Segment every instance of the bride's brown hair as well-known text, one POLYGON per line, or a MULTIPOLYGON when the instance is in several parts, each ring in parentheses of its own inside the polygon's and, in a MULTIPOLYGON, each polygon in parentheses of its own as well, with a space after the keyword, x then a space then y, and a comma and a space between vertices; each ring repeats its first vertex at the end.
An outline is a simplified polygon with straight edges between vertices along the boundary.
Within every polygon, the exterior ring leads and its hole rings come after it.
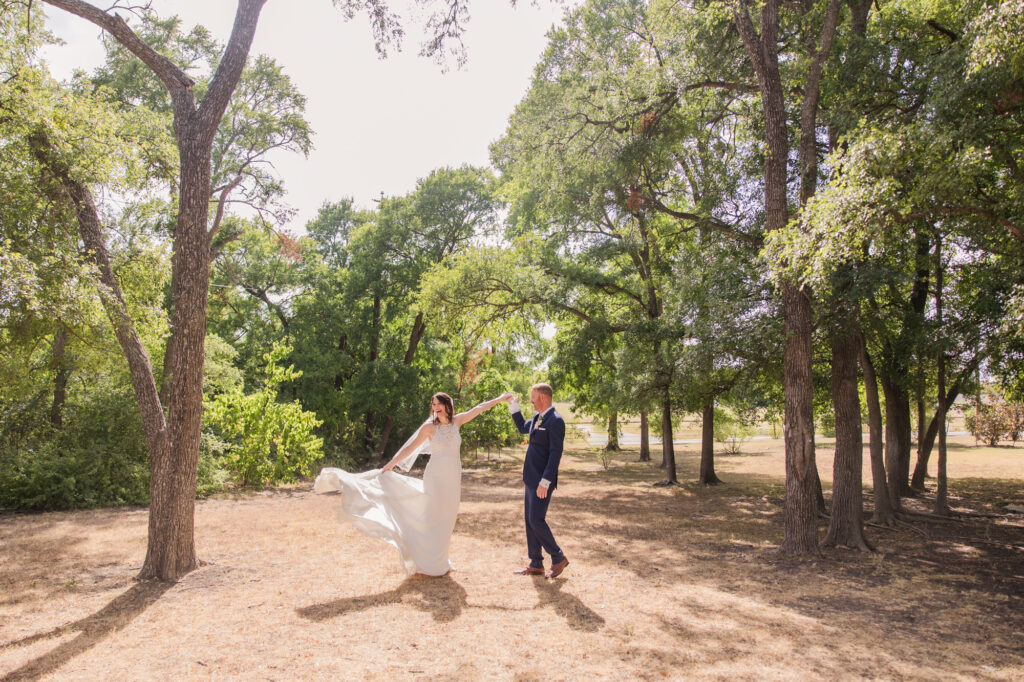
MULTIPOLYGON (((439 392, 432 395, 432 401, 435 399, 442 404, 448 419, 448 423, 453 423, 454 408, 452 399, 447 393, 439 392)), ((436 416, 432 415, 431 419, 434 424, 440 423, 436 416)))

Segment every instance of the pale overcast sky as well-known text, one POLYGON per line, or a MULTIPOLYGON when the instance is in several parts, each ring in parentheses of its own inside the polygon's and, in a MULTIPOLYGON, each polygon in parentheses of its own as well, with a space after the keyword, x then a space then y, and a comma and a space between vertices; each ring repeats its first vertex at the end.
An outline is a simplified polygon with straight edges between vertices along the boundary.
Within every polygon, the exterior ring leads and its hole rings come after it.
MULTIPOLYGON (((561 19, 563 8, 557 3, 541 2, 537 8, 522 0, 514 10, 506 0, 478 0, 471 5, 471 19, 464 39, 469 59, 465 68, 444 73, 433 61, 418 56, 419 42, 413 21, 408 21, 403 51, 378 60, 366 19, 361 16, 347 22, 329 0, 269 0, 262 13, 252 52, 268 54, 282 65, 308 99, 306 115, 315 133, 314 148, 308 159, 294 153, 272 157, 288 191, 287 202, 298 211, 287 227, 300 232, 322 203, 352 196, 360 207, 369 208, 376 197, 403 195, 434 168, 465 164, 488 165, 488 145, 504 132, 510 114, 526 92, 534 67, 546 44, 545 32, 561 19)), ((45 59, 56 76, 67 77, 73 68, 92 69, 103 60, 99 32, 91 23, 48 7, 49 27, 69 44, 48 50, 45 59)), ((153 5, 160 15, 178 14, 187 25, 204 24, 223 44, 228 40, 236 3, 230 0, 154 0, 153 5)))

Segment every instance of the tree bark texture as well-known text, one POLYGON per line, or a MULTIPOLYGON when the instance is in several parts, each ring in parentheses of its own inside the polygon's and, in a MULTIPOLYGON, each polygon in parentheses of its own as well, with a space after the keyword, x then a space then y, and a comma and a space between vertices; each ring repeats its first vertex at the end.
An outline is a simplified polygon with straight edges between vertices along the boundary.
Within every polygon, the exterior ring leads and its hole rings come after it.
MULTIPOLYGON (((811 307, 808 293, 791 281, 781 285, 786 332, 784 368, 786 477, 785 536, 780 549, 787 553, 817 555, 816 465, 814 451, 813 398, 811 363, 811 307)), ((765 232, 780 230, 788 223, 787 168, 789 148, 789 131, 784 89, 779 68, 779 0, 766 0, 760 10, 760 32, 754 27, 746 1, 734 5, 735 23, 756 75, 762 102, 767 147, 764 175, 765 209, 765 232)), ((803 89, 799 135, 800 201, 801 207, 815 191, 817 171, 816 125, 821 77, 834 37, 839 15, 839 0, 829 0, 818 44, 808 43, 809 70, 803 89)))
POLYGON ((714 467, 714 399, 706 399, 702 407, 702 423, 701 456, 699 478, 699 483, 703 485, 717 485, 723 482, 716 475, 714 467))
MULTIPOLYGON (((936 494, 934 512, 940 515, 948 515, 950 511, 948 504, 947 459, 946 442, 946 414, 947 410, 946 395, 946 355, 945 348, 940 344, 937 360, 937 393, 940 401, 936 415, 940 415, 938 426, 938 453, 936 494)), ((941 255, 941 240, 937 238, 935 249, 936 270, 935 299, 937 329, 943 330, 943 286, 944 272, 941 255)))
POLYGON ((618 415, 617 411, 612 410, 608 420, 608 442, 605 448, 606 451, 618 451, 621 449, 619 445, 619 436, 618 423, 617 419, 618 415))
POLYGON ((844 325, 844 330, 832 338, 832 393, 836 425, 832 505, 830 522, 822 545, 828 547, 844 546, 864 550, 870 549, 865 537, 863 527, 862 462, 862 429, 859 399, 857 368, 860 345, 860 335, 849 325, 844 325))
POLYGON ((902 462, 905 458, 909 462, 910 439, 909 398, 905 390, 890 377, 884 375, 880 377, 886 404, 885 417, 885 463, 888 477, 889 495, 894 511, 898 512, 901 507, 901 500, 905 493, 906 479, 902 477, 902 462))
POLYGON ((873 486, 875 512, 871 520, 875 523, 890 526, 895 524, 895 515, 890 497, 885 468, 882 421, 877 378, 866 345, 864 337, 860 334, 860 363, 864 379, 866 401, 869 415, 869 447, 873 486))
MULTIPOLYGON (((232 32, 218 66, 201 103, 196 104, 192 80, 172 62, 145 43, 122 18, 80 0, 44 0, 97 25, 121 43, 158 76, 170 94, 173 107, 173 123, 180 163, 178 215, 174 233, 171 285, 171 333, 165 357, 164 416, 148 358, 125 314, 123 303, 106 307, 120 316, 114 321, 115 331, 127 357, 143 421, 150 456, 151 492, 147 554, 139 577, 174 581, 197 566, 194 541, 194 506, 202 405, 202 376, 204 359, 211 234, 208 230, 212 144, 216 131, 244 68, 265 0, 238 0, 232 32), (165 426, 157 431, 157 422, 165 426)), ((86 244, 89 250, 106 257, 99 223, 87 225, 86 232, 97 238, 98 245, 86 244)), ((120 298, 110 284, 103 281, 115 302, 120 298)))
POLYGON ((650 451, 648 413, 644 411, 640 413, 640 450, 639 461, 646 462, 651 460, 650 451))
POLYGON ((784 428, 786 478, 785 521, 785 537, 780 549, 785 553, 812 555, 818 555, 817 527, 819 482, 816 469, 813 414, 811 303, 804 293, 791 284, 784 284, 783 289, 786 337, 784 364, 785 415, 784 428))
POLYGON ((665 478, 663 484, 670 485, 678 483, 676 468, 676 462, 674 453, 671 397, 669 387, 665 386, 662 391, 662 441, 663 459, 665 471, 665 478))

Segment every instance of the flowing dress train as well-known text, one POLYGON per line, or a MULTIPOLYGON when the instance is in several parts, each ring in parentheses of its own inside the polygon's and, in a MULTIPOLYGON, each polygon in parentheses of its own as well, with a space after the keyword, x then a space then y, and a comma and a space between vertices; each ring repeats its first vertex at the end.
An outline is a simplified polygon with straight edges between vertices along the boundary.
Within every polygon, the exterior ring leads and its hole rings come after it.
POLYGON ((422 480, 390 471, 383 473, 378 469, 356 474, 336 468, 323 468, 314 484, 314 492, 321 493, 340 491, 339 519, 350 523, 366 535, 383 540, 397 549, 402 567, 408 575, 419 573, 435 576, 445 575, 450 569, 449 548, 459 506, 461 489, 460 433, 454 424, 437 424, 429 446, 430 456, 422 480))

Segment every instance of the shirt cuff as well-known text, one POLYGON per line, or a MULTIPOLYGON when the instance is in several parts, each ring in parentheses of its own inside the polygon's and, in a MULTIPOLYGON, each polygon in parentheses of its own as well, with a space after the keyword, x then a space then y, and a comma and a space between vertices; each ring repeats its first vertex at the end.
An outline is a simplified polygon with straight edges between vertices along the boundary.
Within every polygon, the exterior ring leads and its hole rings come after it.
POLYGON ((521 411, 518 401, 513 400, 508 402, 507 406, 510 414, 514 414, 521 411))
POLYGON ((540 481, 540 486, 544 487, 545 488, 549 488, 551 483, 548 479, 544 478, 543 477, 540 481))

